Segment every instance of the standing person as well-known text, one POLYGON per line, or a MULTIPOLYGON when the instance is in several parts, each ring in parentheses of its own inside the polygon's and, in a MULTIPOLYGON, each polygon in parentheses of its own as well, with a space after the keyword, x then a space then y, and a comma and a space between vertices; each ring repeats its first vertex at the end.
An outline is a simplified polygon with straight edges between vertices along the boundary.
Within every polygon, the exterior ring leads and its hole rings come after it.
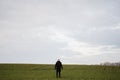
POLYGON ((58 60, 55 65, 56 73, 56 77, 59 78, 61 77, 61 69, 63 69, 63 67, 61 62, 58 58, 58 60))

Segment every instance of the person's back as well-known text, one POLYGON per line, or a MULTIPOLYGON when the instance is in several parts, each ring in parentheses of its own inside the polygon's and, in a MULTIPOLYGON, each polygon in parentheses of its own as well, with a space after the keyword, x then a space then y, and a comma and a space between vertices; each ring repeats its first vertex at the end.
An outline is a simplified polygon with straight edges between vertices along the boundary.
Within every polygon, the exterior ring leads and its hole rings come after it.
POLYGON ((61 77, 61 69, 63 69, 62 62, 61 64, 60 60, 58 60, 55 65, 56 73, 56 77, 61 77))
POLYGON ((55 67, 57 70, 61 70, 62 65, 60 61, 57 61, 55 67))

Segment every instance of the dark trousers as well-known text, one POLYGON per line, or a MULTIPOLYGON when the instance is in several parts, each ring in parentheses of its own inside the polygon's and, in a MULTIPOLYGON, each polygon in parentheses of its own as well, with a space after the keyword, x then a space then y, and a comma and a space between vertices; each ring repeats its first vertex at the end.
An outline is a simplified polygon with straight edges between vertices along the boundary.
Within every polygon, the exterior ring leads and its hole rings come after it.
POLYGON ((59 78, 61 77, 61 71, 60 70, 56 70, 56 77, 59 78))

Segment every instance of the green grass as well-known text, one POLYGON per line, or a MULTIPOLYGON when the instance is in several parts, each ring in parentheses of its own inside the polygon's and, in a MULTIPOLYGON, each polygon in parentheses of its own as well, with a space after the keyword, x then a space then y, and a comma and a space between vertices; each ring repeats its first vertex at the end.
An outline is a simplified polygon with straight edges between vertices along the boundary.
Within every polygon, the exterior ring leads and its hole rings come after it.
POLYGON ((31 64, 0 64, 0 80, 120 80, 120 67, 116 66, 105 66, 89 65, 63 65, 64 69, 62 71, 62 77, 59 79, 56 78, 55 75, 54 65, 47 65, 31 64))

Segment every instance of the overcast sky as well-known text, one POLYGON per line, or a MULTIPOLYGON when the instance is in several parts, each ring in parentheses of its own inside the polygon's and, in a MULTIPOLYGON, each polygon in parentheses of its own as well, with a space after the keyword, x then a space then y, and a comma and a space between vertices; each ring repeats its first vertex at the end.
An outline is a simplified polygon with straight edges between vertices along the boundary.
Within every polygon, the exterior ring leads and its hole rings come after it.
POLYGON ((102 62, 119 62, 120 60, 120 0, 0 0, 0 63, 27 63, 54 64, 58 58, 65 64, 98 64, 102 62))

